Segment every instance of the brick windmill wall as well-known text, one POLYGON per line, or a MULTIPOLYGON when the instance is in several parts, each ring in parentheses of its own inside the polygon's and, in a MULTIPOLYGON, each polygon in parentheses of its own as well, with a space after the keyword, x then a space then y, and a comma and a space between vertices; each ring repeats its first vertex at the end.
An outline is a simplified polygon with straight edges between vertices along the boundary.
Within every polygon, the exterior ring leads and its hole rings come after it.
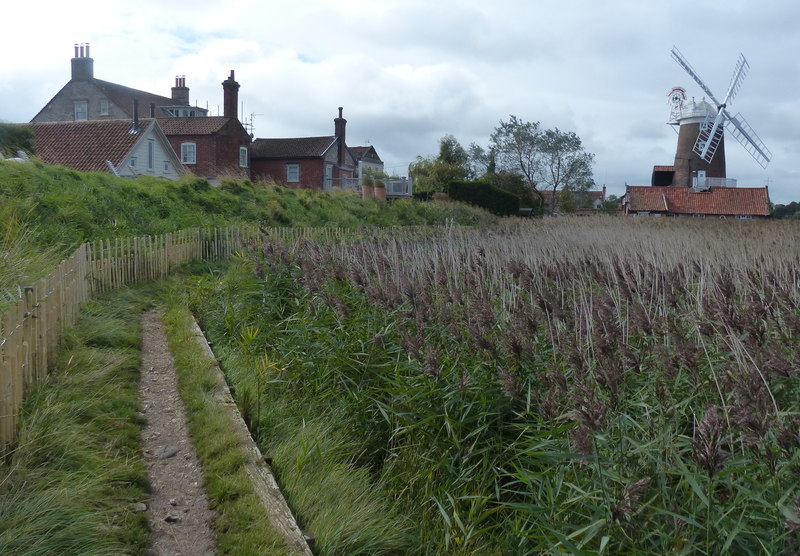
POLYGON ((710 163, 702 159, 693 150, 700 128, 708 113, 716 114, 716 108, 704 100, 697 102, 693 100, 684 105, 679 122, 679 132, 678 141, 674 163, 674 173, 672 185, 687 187, 692 186, 692 178, 697 177, 697 170, 704 170, 707 177, 726 178, 724 135, 710 163))

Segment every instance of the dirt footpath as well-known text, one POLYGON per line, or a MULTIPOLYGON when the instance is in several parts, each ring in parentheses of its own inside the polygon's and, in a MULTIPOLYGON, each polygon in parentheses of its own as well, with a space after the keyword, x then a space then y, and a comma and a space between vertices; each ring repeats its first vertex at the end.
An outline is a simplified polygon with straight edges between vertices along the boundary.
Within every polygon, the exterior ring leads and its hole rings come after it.
POLYGON ((152 493, 146 505, 153 534, 149 555, 165 555, 202 556, 215 554, 214 534, 211 527, 214 517, 203 488, 200 464, 189 439, 184 406, 178 394, 173 358, 169 350, 161 314, 157 309, 144 312, 141 319, 142 347, 140 393, 146 421, 143 431, 143 445, 152 493))

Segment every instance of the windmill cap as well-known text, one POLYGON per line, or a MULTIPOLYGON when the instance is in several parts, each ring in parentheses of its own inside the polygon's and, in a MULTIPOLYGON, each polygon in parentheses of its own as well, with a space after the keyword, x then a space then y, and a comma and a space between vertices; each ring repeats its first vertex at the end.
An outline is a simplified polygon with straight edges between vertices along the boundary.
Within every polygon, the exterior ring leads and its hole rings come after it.
POLYGON ((694 120, 698 122, 703 121, 709 113, 716 114, 717 108, 704 98, 699 101, 691 100, 686 102, 683 107, 679 120, 680 123, 695 123, 694 120))

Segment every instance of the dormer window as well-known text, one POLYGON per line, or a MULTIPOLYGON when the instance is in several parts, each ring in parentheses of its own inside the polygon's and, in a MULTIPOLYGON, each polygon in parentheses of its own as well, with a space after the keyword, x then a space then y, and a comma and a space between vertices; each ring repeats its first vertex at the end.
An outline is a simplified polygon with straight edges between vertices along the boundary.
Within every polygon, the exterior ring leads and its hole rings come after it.
POLYGON ((108 116, 109 114, 109 103, 108 99, 100 99, 99 102, 99 115, 102 116, 108 116))

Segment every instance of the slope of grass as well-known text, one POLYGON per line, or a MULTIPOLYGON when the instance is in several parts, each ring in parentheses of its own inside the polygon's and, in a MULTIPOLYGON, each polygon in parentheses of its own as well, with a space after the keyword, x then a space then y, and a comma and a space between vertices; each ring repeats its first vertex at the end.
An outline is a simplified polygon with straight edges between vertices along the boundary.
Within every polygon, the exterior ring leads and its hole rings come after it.
POLYGON ((56 245, 68 248, 87 240, 121 236, 154 234, 194 227, 221 227, 243 222, 268 226, 337 226, 348 227, 443 223, 447 218, 459 224, 488 223, 497 220, 484 211, 458 203, 379 202, 375 200, 362 200, 351 193, 296 190, 244 180, 222 180, 220 187, 213 186, 205 179, 188 176, 178 182, 142 177, 135 180, 120 179, 106 173, 84 173, 43 164, 37 161, 25 164, 0 161, 0 205, 14 211, 24 224, 34 227, 38 245, 56 245))

